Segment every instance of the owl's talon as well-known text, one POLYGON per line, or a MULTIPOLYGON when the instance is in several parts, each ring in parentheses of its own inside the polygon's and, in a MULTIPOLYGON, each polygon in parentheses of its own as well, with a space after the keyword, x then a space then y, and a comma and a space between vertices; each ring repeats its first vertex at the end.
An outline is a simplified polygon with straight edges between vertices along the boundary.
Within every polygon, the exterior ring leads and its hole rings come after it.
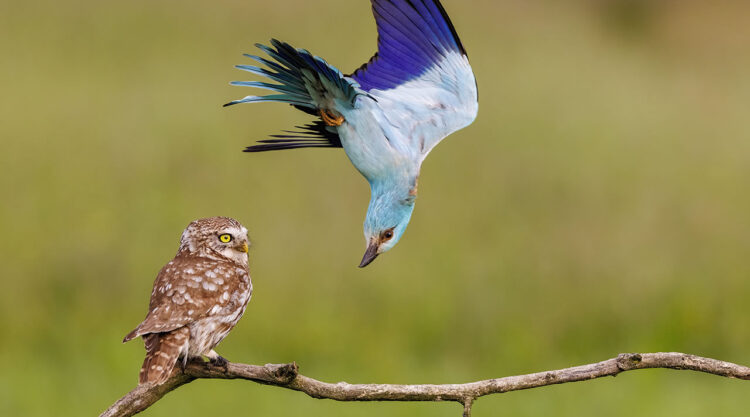
POLYGON ((179 367, 184 374, 189 364, 200 364, 204 363, 203 359, 195 357, 190 358, 182 356, 178 361, 179 367))
POLYGON ((222 368, 223 368, 226 372, 229 361, 223 357, 219 355, 215 357, 210 359, 210 361, 211 365, 222 368))

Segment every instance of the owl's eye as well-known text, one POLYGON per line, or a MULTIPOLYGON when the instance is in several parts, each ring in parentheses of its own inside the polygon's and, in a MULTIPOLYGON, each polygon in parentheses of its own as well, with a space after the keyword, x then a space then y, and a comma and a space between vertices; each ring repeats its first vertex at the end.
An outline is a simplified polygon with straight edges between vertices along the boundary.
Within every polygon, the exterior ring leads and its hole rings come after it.
POLYGON ((233 237, 229 234, 223 234, 219 236, 219 240, 223 243, 230 243, 233 239, 233 237))

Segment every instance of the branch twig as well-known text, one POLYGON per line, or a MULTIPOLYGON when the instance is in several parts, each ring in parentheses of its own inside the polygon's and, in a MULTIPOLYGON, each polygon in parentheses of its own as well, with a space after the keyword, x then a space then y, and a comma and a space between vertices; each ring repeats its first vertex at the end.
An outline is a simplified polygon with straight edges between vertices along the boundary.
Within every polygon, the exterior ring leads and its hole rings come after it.
POLYGON ((463 405, 463 417, 470 417, 473 402, 483 396, 558 384, 581 381, 616 375, 622 372, 641 369, 660 368, 697 371, 730 378, 750 380, 750 368, 727 362, 681 353, 654 353, 636 354, 621 354, 614 358, 602 362, 558 370, 488 380, 463 384, 417 385, 325 383, 299 374, 297 364, 270 364, 263 366, 229 363, 226 368, 214 366, 208 363, 190 362, 184 372, 176 368, 171 378, 161 386, 140 385, 106 410, 100 417, 126 417, 134 415, 148 408, 168 393, 196 379, 242 379, 303 392, 313 398, 343 401, 453 401, 463 405))

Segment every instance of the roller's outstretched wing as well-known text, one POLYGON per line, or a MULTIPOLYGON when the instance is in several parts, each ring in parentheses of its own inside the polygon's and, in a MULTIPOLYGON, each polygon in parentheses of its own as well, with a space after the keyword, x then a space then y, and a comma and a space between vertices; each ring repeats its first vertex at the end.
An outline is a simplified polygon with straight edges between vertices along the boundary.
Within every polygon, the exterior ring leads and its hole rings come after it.
POLYGON ((465 50, 447 14, 438 0, 371 0, 378 31, 378 51, 372 59, 349 76, 377 100, 392 125, 396 126, 409 136, 409 145, 424 157, 444 137, 472 123, 476 116, 478 107, 476 81, 465 50))

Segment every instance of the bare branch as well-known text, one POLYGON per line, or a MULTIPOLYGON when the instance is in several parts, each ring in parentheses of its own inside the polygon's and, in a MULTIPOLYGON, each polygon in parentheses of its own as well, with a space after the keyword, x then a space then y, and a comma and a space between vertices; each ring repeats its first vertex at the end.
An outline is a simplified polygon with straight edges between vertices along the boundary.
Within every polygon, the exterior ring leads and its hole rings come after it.
POLYGON ((750 368, 727 362, 681 353, 648 353, 644 354, 621 354, 614 358, 602 362, 558 370, 487 380, 464 384, 418 385, 325 383, 299 374, 297 364, 270 364, 263 366, 230 363, 224 368, 201 362, 190 362, 184 371, 176 369, 171 378, 160 386, 140 385, 105 411, 99 417, 125 417, 134 415, 144 410, 175 389, 196 379, 242 379, 303 392, 313 398, 341 401, 453 401, 463 405, 463 417, 470 417, 472 404, 476 399, 487 395, 592 379, 616 375, 622 372, 641 369, 660 368, 697 371, 735 379, 750 380, 750 368))

